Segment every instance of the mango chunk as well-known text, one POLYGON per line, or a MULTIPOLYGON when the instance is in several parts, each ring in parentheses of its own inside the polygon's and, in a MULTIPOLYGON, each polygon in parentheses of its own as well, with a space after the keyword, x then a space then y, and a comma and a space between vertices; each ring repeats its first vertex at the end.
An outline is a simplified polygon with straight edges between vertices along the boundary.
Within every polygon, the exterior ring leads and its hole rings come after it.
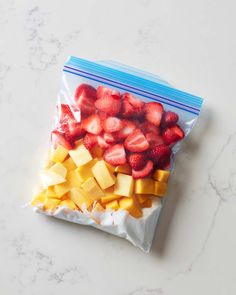
POLYGON ((106 165, 112 174, 114 173, 116 167, 106 162, 105 163, 106 165))
POLYGON ((43 191, 41 192, 35 196, 31 202, 31 205, 34 206, 39 205, 44 203, 45 199, 45 191, 43 191))
POLYGON ((63 184, 58 184, 54 186, 54 190, 57 196, 60 198, 67 193, 70 189, 70 185, 67 183, 61 183, 63 184))
POLYGON ((152 199, 148 198, 146 201, 141 204, 141 207, 144 208, 151 208, 152 206, 152 199))
POLYGON ((137 179, 135 182, 135 193, 138 194, 154 194, 155 189, 154 186, 155 181, 153 179, 149 178, 144 178, 142 179, 137 179))
POLYGON ((99 200, 103 195, 104 197, 104 193, 100 187, 97 183, 94 177, 89 177, 81 186, 81 187, 86 193, 87 194, 94 200, 99 200))
POLYGON ((131 175, 132 171, 130 165, 126 164, 124 165, 116 166, 115 168, 115 172, 120 173, 128 174, 131 175))
POLYGON ((64 200, 60 202, 60 206, 64 206, 72 210, 76 210, 77 208, 75 204, 72 200, 68 199, 66 200, 64 200))
POLYGON ((141 195, 136 195, 137 197, 137 199, 141 205, 143 203, 148 199, 149 199, 150 196, 153 196, 151 195, 139 194, 141 195))
POLYGON ((93 159, 90 153, 83 144, 81 144, 73 150, 71 150, 70 149, 69 154, 76 165, 78 167, 84 165, 93 159))
POLYGON ((88 178, 93 177, 92 168, 97 161, 98 161, 96 157, 95 159, 92 160, 86 164, 77 168, 76 171, 76 172, 78 176, 79 180, 81 183, 87 180, 88 178))
POLYGON ((114 194, 122 196, 126 196, 128 197, 132 195, 133 194, 134 182, 133 177, 129 175, 120 173, 118 173, 114 189, 114 194))
POLYGON ((69 171, 67 175, 67 179, 68 183, 71 187, 80 187, 81 183, 80 182, 77 174, 75 170, 71 170, 73 171, 69 171))
POLYGON ((65 182, 67 180, 64 177, 59 174, 56 173, 49 170, 45 170, 40 173, 40 177, 42 182, 43 187, 46 188, 53 185, 65 182))
POLYGON ((99 160, 92 168, 92 172, 95 178, 102 189, 105 189, 115 184, 115 178, 114 176, 111 172, 106 165, 104 160, 99 160))
POLYGON ((137 201, 134 196, 129 198, 122 198, 119 202, 119 206, 120 208, 129 212, 129 214, 136 218, 138 218, 142 216, 142 211, 139 206, 137 201))
POLYGON ((63 177, 64 178, 65 178, 67 173, 67 169, 62 165, 64 164, 58 163, 55 164, 47 170, 49 171, 57 174, 63 177))
POLYGON ((60 202, 60 200, 59 199, 47 198, 46 197, 43 208, 45 209, 43 210, 55 210, 58 205, 60 202))
POLYGON ((58 145, 56 149, 52 151, 51 156, 51 160, 54 162, 63 162, 67 156, 68 154, 68 150, 62 146, 60 145, 58 145))
POLYGON ((155 190, 154 194, 158 196, 162 197, 166 194, 167 190, 167 183, 161 182, 159 182, 155 181, 155 190))
POLYGON ((101 204, 100 203, 96 203, 96 205, 95 205, 93 210, 96 211, 100 211, 101 212, 105 211, 105 210, 101 204))
POLYGON ((113 194, 114 193, 109 193, 105 194, 105 195, 101 197, 101 201, 102 203, 106 203, 111 201, 116 200, 120 198, 121 198, 121 196, 113 194))
POLYGON ((67 169, 67 171, 75 170, 77 167, 71 157, 68 158, 68 159, 63 162, 63 166, 67 169))
POLYGON ((59 198, 55 191, 53 187, 49 187, 45 192, 45 197, 48 198, 59 198))
POLYGON ((94 157, 101 158, 103 154, 104 150, 99 146, 98 145, 94 147, 91 152, 93 156, 94 157))
POLYGON ((118 210, 119 208, 119 204, 117 200, 114 200, 110 202, 105 205, 106 207, 106 209, 118 210))
POLYGON ((160 182, 164 182, 167 183, 169 178, 170 172, 171 171, 157 169, 153 174, 153 178, 158 181, 160 182))
POLYGON ((82 189, 78 188, 72 188, 69 193, 70 198, 82 211, 83 209, 83 204, 87 208, 95 201, 88 196, 86 194, 82 189))

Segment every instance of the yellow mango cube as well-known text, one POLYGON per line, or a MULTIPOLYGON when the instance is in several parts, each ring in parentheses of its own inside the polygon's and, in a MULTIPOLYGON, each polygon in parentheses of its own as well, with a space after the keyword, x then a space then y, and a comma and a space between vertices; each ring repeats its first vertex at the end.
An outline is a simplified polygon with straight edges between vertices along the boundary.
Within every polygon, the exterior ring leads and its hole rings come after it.
POLYGON ((151 195, 139 194, 141 195, 136 195, 137 199, 141 205, 143 203, 148 199, 149 199, 150 196, 153 196, 151 195))
POLYGON ((56 149, 51 152, 51 160, 54 162, 60 162, 62 163, 64 161, 68 154, 68 150, 62 146, 60 145, 58 145, 56 149))
POLYGON ((154 184, 155 186, 155 181, 153 179, 149 178, 144 178, 142 179, 137 179, 135 182, 135 193, 138 194, 154 194, 155 190, 154 184))
POLYGON ((64 164, 58 163, 55 164, 47 170, 49 171, 57 174, 63 177, 64 178, 65 178, 67 173, 67 169, 62 165, 64 164))
POLYGON ((60 202, 60 200, 59 199, 47 198, 46 197, 43 208, 45 209, 43 210, 48 210, 50 211, 55 210, 58 205, 60 202))
POLYGON ((152 199, 148 198, 146 201, 141 204, 141 207, 144 208, 151 208, 152 206, 152 199))
POLYGON ((45 191, 43 191, 41 192, 35 196, 31 202, 32 207, 33 206, 36 206, 44 203, 45 199, 45 191))
POLYGON ((98 183, 102 189, 105 189, 115 184, 115 178, 114 176, 111 172, 106 165, 104 160, 100 160, 92 167, 92 171, 93 175, 98 183))
POLYGON ((105 195, 101 197, 101 201, 102 203, 106 203, 111 201, 116 200, 120 198, 121 198, 121 196, 113 194, 114 193, 106 193, 105 195))
POLYGON ((54 190, 57 196, 60 198, 64 195, 70 190, 70 186, 68 182, 66 183, 58 184, 54 186, 54 190))
POLYGON ((167 190, 167 183, 161 182, 159 182, 155 181, 155 190, 154 195, 156 195, 160 197, 162 197, 166 194, 167 190))
POLYGON ((75 149, 69 151, 69 154, 76 165, 78 167, 84 165, 93 159, 90 153, 83 144, 79 144, 75 149))
POLYGON ((90 205, 91 206, 94 201, 94 200, 89 197, 82 189, 78 188, 72 188, 69 193, 70 199, 82 210, 83 210, 83 206, 84 204, 87 209, 90 205))
POLYGON ((70 157, 62 163, 63 165, 67 170, 68 171, 75 170, 77 167, 71 157, 70 157))
POLYGON ((120 173, 118 173, 114 189, 114 194, 122 196, 130 197, 133 193, 134 183, 133 177, 129 175, 120 173))
POLYGON ((137 201, 135 197, 132 197, 128 198, 122 198, 119 202, 119 206, 120 208, 129 212, 129 214, 136 218, 138 218, 142 216, 142 210, 141 210, 137 201))
POLYGON ((75 204, 72 200, 68 199, 66 200, 64 200, 60 202, 60 206, 64 206, 72 210, 76 210, 77 208, 75 204))
POLYGON ((118 210, 119 208, 119 204, 117 200, 114 200, 110 202, 105 205, 106 207, 106 209, 118 210))
POLYGON ((92 160, 86 164, 77 168, 76 171, 76 172, 78 176, 79 180, 81 183, 87 180, 88 178, 93 177, 92 168, 97 161, 98 161, 96 157, 95 159, 92 160))
POLYGON ((128 165, 127 163, 124 165, 116 166, 115 168, 115 172, 120 173, 128 174, 131 175, 132 171, 130 165, 128 165))
POLYGON ((105 211, 105 210, 101 204, 100 203, 96 203, 96 204, 93 209, 94 211, 98 211, 102 212, 105 211))
POLYGON ((166 182, 167 184, 169 177, 170 173, 171 172, 167 170, 163 170, 157 169, 153 174, 153 178, 158 181, 161 182, 166 182))
POLYGON ((116 167, 106 162, 105 163, 106 165, 112 174, 114 173, 116 167))
POLYGON ((67 178, 66 178, 68 182, 68 184, 72 187, 80 187, 81 183, 79 180, 78 176, 75 170, 71 170, 73 171, 69 171, 67 174, 67 178))
POLYGON ((48 198, 59 198, 55 191, 53 187, 49 187, 45 192, 45 197, 48 198))
POLYGON ((94 177, 89 177, 81 186, 81 187, 86 193, 88 195, 94 200, 99 200, 103 195, 104 197, 104 193, 100 187, 97 183, 94 177))
POLYGON ((45 170, 40 173, 40 175, 42 184, 44 188, 46 188, 53 185, 65 182, 67 180, 64 177, 59 174, 56 173, 49 170, 53 167, 53 166, 48 170, 45 170))

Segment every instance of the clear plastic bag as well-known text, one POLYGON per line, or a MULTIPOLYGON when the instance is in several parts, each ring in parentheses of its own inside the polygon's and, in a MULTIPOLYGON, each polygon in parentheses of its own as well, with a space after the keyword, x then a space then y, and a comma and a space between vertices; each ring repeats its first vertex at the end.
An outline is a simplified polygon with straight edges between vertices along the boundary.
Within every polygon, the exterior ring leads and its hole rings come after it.
POLYGON ((173 88, 158 76, 154 75, 111 61, 93 62, 74 57, 69 57, 63 68, 62 83, 56 108, 55 126, 51 133, 51 145, 48 159, 44 169, 40 174, 41 178, 41 183, 31 203, 36 211, 62 219, 80 224, 89 225, 115 235, 125 238, 144 251, 149 252, 158 218, 162 207, 162 200, 166 192, 169 175, 173 168, 174 156, 179 149, 182 141, 190 133, 199 115, 203 100, 200 98, 173 88))

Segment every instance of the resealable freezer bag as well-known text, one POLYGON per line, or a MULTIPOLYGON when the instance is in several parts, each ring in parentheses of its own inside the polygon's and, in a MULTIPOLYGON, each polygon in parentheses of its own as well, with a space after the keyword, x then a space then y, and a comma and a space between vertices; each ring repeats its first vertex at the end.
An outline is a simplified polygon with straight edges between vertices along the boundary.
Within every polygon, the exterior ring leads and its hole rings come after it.
POLYGON ((191 131, 198 117, 202 104, 202 99, 174 88, 158 76, 154 75, 111 61, 94 62, 74 57, 69 57, 63 68, 61 88, 59 92, 56 110, 55 123, 50 135, 50 149, 48 158, 40 174, 41 181, 31 203, 35 210, 42 213, 79 224, 89 225, 109 233, 125 238, 138 247, 147 252, 150 250, 156 225, 162 206, 162 201, 167 191, 169 177, 172 170, 174 157, 180 147, 182 141, 191 131))

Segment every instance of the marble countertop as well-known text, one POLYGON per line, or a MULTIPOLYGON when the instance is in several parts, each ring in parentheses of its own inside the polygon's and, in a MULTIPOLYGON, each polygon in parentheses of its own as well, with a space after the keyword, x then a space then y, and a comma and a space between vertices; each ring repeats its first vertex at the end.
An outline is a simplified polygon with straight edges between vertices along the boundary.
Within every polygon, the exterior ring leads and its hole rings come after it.
POLYGON ((1 192, 0 205, 0 295, 23 295, 103 294, 126 295, 196 295, 201 294, 236 295, 236 278, 235 261, 236 238, 234 225, 236 221, 236 118, 235 82, 236 72, 235 1, 140 0, 136 1, 54 1, 36 0, 32 1, 0 0, 0 118, 1 134, 0 157, 1 192), (161 214, 150 254, 145 254, 124 240, 84 226, 80 226, 40 215, 21 207, 31 199, 31 192, 36 182, 42 159, 47 146, 49 130, 53 123, 52 116, 59 87, 62 65, 69 54, 96 60, 111 59, 158 74, 177 87, 205 98, 205 104, 199 120, 190 136, 185 142, 176 159, 176 165, 165 206, 161 214))

